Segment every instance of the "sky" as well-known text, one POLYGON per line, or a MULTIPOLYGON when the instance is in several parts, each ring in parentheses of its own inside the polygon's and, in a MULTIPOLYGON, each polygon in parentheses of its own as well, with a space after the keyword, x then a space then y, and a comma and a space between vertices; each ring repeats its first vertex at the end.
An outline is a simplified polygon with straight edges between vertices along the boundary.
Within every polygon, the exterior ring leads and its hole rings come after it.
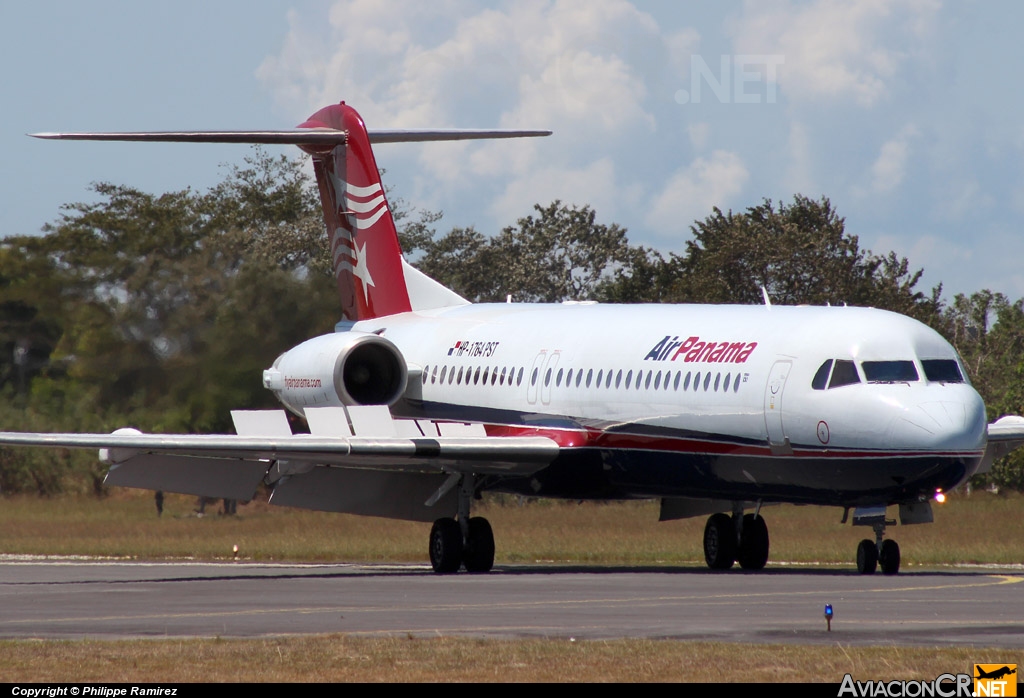
POLYGON ((772 0, 717 2, 590 0, 492 2, 377 0, 141 3, 135 2, 48 2, 0 4, 0 127, 1 235, 33 234, 60 217, 62 203, 93 200, 90 182, 115 182, 155 193, 212 186, 249 153, 245 146, 44 142, 24 136, 37 131, 291 128, 324 105, 344 99, 361 113, 369 128, 521 128, 554 130, 550 138, 499 142, 380 145, 374 150, 391 190, 415 208, 444 211, 440 231, 469 224, 490 235, 552 200, 594 207, 600 222, 624 225, 632 242, 681 253, 693 223, 718 209, 739 211, 767 200, 790 202, 796 194, 829 198, 863 248, 882 254, 894 251, 925 271, 922 291, 942 282, 946 299, 987 288, 1017 298, 1024 296, 1024 92, 1019 86, 1024 57, 1017 34, 1024 23, 1024 3, 926 0, 772 0))

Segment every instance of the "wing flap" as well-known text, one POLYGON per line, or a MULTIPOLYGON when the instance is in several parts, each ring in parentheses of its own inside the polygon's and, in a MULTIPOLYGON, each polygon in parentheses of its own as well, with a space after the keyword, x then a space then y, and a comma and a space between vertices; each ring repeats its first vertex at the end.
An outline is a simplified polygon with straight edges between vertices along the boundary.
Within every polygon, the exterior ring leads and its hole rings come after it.
POLYGON ((251 500, 270 466, 264 461, 194 457, 157 454, 143 454, 112 465, 104 481, 106 485, 119 486, 245 501, 251 500))
POLYGON ((338 468, 316 468, 307 473, 284 478, 275 485, 270 502, 275 505, 334 512, 384 517, 405 520, 430 522, 444 516, 454 516, 457 509, 457 489, 450 490, 435 502, 427 504, 432 495, 442 486, 446 478, 444 474, 392 472, 338 468))

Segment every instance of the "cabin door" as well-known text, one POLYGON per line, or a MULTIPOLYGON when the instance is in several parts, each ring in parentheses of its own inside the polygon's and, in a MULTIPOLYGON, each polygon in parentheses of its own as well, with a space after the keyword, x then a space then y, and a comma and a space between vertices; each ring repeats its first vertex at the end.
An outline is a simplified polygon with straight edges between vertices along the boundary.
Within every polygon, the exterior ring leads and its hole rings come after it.
POLYGON ((776 455, 785 455, 793 453, 788 438, 785 434, 783 421, 782 400, 787 378, 792 367, 792 361, 777 361, 772 367, 766 387, 764 399, 764 412, 768 443, 772 453, 776 455))

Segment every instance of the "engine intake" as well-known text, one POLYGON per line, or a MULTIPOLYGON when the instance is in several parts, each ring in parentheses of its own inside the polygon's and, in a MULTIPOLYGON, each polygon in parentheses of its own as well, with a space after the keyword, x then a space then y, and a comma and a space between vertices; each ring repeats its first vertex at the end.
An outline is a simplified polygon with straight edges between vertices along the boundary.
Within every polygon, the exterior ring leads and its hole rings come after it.
POLYGON ((408 378, 407 364, 399 349, 390 341, 376 334, 348 331, 319 337, 306 341, 278 357, 273 366, 263 373, 264 386, 273 391, 284 405, 302 416, 306 407, 350 405, 391 405, 401 398, 406 389, 408 378))

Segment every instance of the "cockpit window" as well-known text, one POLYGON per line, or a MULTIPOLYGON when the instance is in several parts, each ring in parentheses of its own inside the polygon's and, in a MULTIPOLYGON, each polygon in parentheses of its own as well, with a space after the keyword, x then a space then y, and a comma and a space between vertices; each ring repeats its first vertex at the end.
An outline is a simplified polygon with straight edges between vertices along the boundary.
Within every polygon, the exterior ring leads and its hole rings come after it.
POLYGON ((921 360, 927 380, 933 382, 963 383, 964 379, 957 361, 950 359, 935 359, 931 360, 921 360))
POLYGON ((824 362, 817 371, 812 381, 812 388, 815 390, 824 390, 826 387, 830 370, 832 365, 832 360, 830 359, 824 362))
POLYGON ((830 389, 852 384, 859 383, 860 379, 853 361, 847 360, 836 360, 829 385, 830 389))
POLYGON ((912 361, 863 361, 862 365, 867 381, 877 383, 912 382, 919 379, 916 367, 912 361))

